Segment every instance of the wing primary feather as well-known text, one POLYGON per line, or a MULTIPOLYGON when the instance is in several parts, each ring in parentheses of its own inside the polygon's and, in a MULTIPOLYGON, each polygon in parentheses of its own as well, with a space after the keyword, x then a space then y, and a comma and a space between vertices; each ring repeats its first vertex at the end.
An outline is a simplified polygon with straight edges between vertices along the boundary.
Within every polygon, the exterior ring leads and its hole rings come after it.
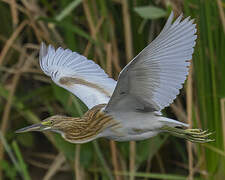
POLYGON ((131 61, 129 62, 121 72, 118 79, 117 85, 109 102, 105 109, 107 111, 134 111, 138 109, 156 111, 160 111, 174 101, 188 74, 188 68, 190 64, 189 60, 191 60, 195 45, 195 41, 197 37, 196 32, 196 25, 194 24, 194 20, 189 17, 182 20, 183 15, 181 14, 173 23, 174 14, 172 11, 164 27, 158 36, 145 48, 131 61), (120 92, 124 92, 126 96, 121 95, 120 92))
POLYGON ((47 46, 43 43, 41 43, 39 60, 41 68, 46 75, 50 76, 55 83, 60 86, 71 92, 79 98, 86 104, 89 109, 99 104, 104 104, 108 103, 110 97, 116 85, 116 81, 109 77, 97 64, 83 56, 79 54, 68 49, 64 49, 60 47, 56 49, 51 45, 47 46))

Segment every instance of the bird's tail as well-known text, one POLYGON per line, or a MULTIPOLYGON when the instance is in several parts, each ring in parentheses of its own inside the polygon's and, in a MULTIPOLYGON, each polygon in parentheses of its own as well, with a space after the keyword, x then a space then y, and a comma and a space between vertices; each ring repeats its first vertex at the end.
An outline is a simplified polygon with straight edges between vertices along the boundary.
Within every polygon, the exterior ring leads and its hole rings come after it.
POLYGON ((166 125, 164 125, 159 129, 163 131, 163 132, 167 132, 170 133, 170 134, 180 138, 183 138, 192 142, 197 143, 205 143, 210 142, 215 140, 209 138, 209 137, 212 133, 207 130, 195 129, 183 129, 184 127, 188 127, 188 124, 184 123, 174 120, 166 118, 163 120, 161 121, 166 125))
POLYGON ((170 127, 189 127, 189 125, 185 123, 181 122, 168 118, 164 117, 160 117, 162 118, 160 120, 163 125, 166 125, 170 127))

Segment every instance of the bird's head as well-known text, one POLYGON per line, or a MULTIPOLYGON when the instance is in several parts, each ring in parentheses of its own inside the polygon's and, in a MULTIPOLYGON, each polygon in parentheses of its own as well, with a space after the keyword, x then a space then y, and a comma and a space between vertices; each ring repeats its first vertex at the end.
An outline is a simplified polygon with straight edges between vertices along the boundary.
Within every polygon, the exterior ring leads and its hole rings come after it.
POLYGON ((31 125, 17 130, 16 133, 20 133, 36 131, 51 131, 56 132, 64 136, 64 134, 76 129, 75 124, 76 126, 77 122, 76 120, 78 120, 81 118, 76 118, 64 116, 59 115, 55 115, 53 116, 52 116, 43 120, 41 123, 31 125))
POLYGON ((40 123, 36 124, 17 130, 16 133, 20 133, 36 131, 52 131, 60 134, 65 140, 70 142, 73 143, 83 143, 88 142, 96 138, 97 138, 97 134, 105 127, 100 125, 102 124, 100 122, 99 125, 94 124, 96 123, 91 123, 91 121, 88 121, 85 117, 79 118, 56 115, 48 118, 44 120, 40 123))

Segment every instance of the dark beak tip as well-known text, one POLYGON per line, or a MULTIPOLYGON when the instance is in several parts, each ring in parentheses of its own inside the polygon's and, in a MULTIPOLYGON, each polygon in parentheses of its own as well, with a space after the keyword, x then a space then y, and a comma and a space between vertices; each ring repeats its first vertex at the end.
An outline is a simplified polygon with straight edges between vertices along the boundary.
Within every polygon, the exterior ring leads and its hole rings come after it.
POLYGON ((14 132, 17 134, 21 133, 23 132, 19 129, 14 132))
POLYGON ((19 134, 17 133, 22 133, 34 131, 40 131, 40 127, 43 125, 40 124, 33 124, 33 125, 19 129, 14 132, 16 133, 19 134))
POLYGON ((16 134, 22 133, 26 132, 24 130, 24 128, 22 128, 15 131, 16 134))

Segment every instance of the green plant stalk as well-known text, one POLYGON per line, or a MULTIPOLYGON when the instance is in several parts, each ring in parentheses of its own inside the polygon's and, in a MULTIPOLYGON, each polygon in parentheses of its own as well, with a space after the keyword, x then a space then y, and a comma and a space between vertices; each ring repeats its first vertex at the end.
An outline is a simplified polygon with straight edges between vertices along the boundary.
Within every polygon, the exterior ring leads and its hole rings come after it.
POLYGON ((21 171, 25 180, 29 180, 31 179, 28 172, 26 163, 24 161, 22 157, 22 155, 16 142, 17 141, 13 141, 12 146, 15 153, 17 157, 20 168, 21 171))
POLYGON ((18 172, 20 172, 20 168, 16 158, 11 150, 11 149, 7 142, 2 134, 1 130, 0 132, 0 136, 1 142, 2 142, 5 149, 14 165, 18 172))
POLYGON ((61 13, 60 13, 54 18, 58 21, 61 21, 62 20, 72 12, 82 1, 83 0, 75 0, 70 3, 69 4, 69 5, 62 10, 61 13))
POLYGON ((16 158, 14 155, 11 149, 1 132, 0 131, 0 136, 1 142, 2 142, 5 149, 10 158, 19 174, 26 180, 30 180, 31 179, 28 172, 26 168, 26 165, 19 150, 18 146, 15 141, 13 142, 12 146, 14 151, 16 155, 16 158))
MULTIPOLYGON (((205 154, 201 152, 201 148, 199 148, 199 152, 198 156, 204 156, 204 162, 202 168, 208 170, 208 179, 215 179, 215 177, 219 178, 219 179, 225 176, 224 171, 219 169, 224 169, 225 158, 224 157, 223 142, 221 122, 219 101, 219 97, 225 97, 225 87, 224 83, 220 83, 223 81, 225 74, 224 62, 222 62, 222 58, 224 60, 225 55, 224 50, 224 44, 225 40, 224 35, 220 21, 215 21, 214 19, 219 19, 218 9, 213 1, 185 1, 185 12, 192 13, 191 16, 196 17, 198 28, 198 40, 193 60, 194 68, 194 81, 196 85, 196 89, 195 89, 197 97, 194 102, 193 107, 198 105, 199 117, 202 127, 216 132, 214 137, 216 141, 213 143, 202 146, 206 148, 205 150, 205 154), (190 8, 190 4, 194 5, 195 7, 190 8)), ((194 116, 194 122, 198 127, 197 120, 194 116)))
MULTIPOLYGON (((171 174, 167 174, 151 173, 138 172, 132 173, 124 171, 120 171, 122 172, 114 172, 115 175, 126 176, 131 176, 131 175, 135 177, 144 178, 150 178, 159 179, 176 180, 187 180, 188 177, 180 175, 171 174)), ((102 169, 89 169, 90 171, 95 172, 101 172, 105 173, 107 172, 103 172, 102 169)), ((194 178, 194 180, 203 180, 200 178, 194 178)))
POLYGON ((103 167, 109 179, 112 180, 114 179, 106 162, 102 153, 100 149, 97 141, 95 141, 97 140, 93 141, 93 143, 95 151, 96 152, 101 164, 102 164, 103 167))

